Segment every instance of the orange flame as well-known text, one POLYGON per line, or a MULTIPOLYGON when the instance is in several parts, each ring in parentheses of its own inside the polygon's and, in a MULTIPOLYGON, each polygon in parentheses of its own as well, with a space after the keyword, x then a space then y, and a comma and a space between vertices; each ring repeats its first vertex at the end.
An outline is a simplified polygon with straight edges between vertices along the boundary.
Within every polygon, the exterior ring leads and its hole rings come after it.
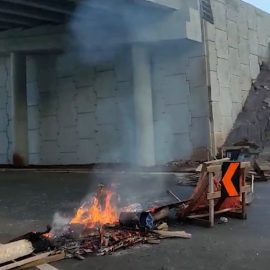
POLYGON ((104 188, 103 187, 101 191, 103 196, 103 201, 100 197, 99 194, 95 195, 92 200, 90 204, 85 204, 80 207, 77 211, 75 215, 70 222, 70 224, 81 224, 88 228, 92 228, 98 225, 110 224, 114 224, 118 222, 118 213, 116 207, 113 206, 112 202, 112 198, 114 193, 104 188))

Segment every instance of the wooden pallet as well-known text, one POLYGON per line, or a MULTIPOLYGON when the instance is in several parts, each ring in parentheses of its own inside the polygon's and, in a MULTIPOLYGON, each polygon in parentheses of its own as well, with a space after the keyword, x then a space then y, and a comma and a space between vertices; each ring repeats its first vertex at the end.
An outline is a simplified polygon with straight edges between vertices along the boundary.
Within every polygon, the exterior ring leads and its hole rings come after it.
POLYGON ((45 264, 62 260, 65 258, 65 252, 63 251, 50 251, 52 252, 47 252, 36 254, 32 254, 26 257, 25 257, 11 261, 2 265, 0 265, 0 270, 19 269, 26 269, 34 267, 45 264))

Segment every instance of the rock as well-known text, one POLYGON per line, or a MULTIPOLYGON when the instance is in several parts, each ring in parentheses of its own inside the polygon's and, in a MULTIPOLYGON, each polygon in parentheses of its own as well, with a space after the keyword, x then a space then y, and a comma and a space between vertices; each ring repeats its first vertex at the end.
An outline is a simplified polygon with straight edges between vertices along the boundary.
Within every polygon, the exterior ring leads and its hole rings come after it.
POLYGON ((219 222, 217 223, 221 224, 228 223, 228 218, 224 217, 220 217, 219 222))
POLYGON ((264 99, 264 104, 265 102, 268 106, 269 108, 270 106, 270 97, 266 97, 268 98, 264 99))
POLYGON ((261 87, 260 85, 261 89, 270 90, 270 87, 266 85, 261 85, 261 87))

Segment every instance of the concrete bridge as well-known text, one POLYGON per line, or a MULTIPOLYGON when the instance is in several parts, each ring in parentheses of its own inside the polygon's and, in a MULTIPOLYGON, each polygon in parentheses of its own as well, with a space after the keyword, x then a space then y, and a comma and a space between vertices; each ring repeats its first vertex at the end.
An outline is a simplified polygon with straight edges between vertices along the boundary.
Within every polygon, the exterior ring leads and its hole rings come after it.
POLYGON ((205 159, 216 154, 218 149, 224 142, 248 95, 252 81, 259 73, 259 66, 262 61, 269 61, 268 46, 270 34, 270 15, 240 1, 154 0, 50 1, 2 0, 0 4, 0 96, 0 163, 11 164, 16 160, 24 164, 74 164, 97 163, 134 163, 147 166, 166 163, 174 160, 205 159), (205 12, 213 16, 210 20, 205 12))

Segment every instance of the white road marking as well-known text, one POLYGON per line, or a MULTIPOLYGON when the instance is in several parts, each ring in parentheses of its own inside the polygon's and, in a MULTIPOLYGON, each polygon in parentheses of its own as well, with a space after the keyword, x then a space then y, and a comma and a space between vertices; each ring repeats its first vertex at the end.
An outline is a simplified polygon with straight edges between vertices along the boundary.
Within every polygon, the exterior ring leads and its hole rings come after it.
POLYGON ((58 269, 54 267, 49 264, 45 264, 41 265, 35 267, 41 270, 58 270, 58 269))

